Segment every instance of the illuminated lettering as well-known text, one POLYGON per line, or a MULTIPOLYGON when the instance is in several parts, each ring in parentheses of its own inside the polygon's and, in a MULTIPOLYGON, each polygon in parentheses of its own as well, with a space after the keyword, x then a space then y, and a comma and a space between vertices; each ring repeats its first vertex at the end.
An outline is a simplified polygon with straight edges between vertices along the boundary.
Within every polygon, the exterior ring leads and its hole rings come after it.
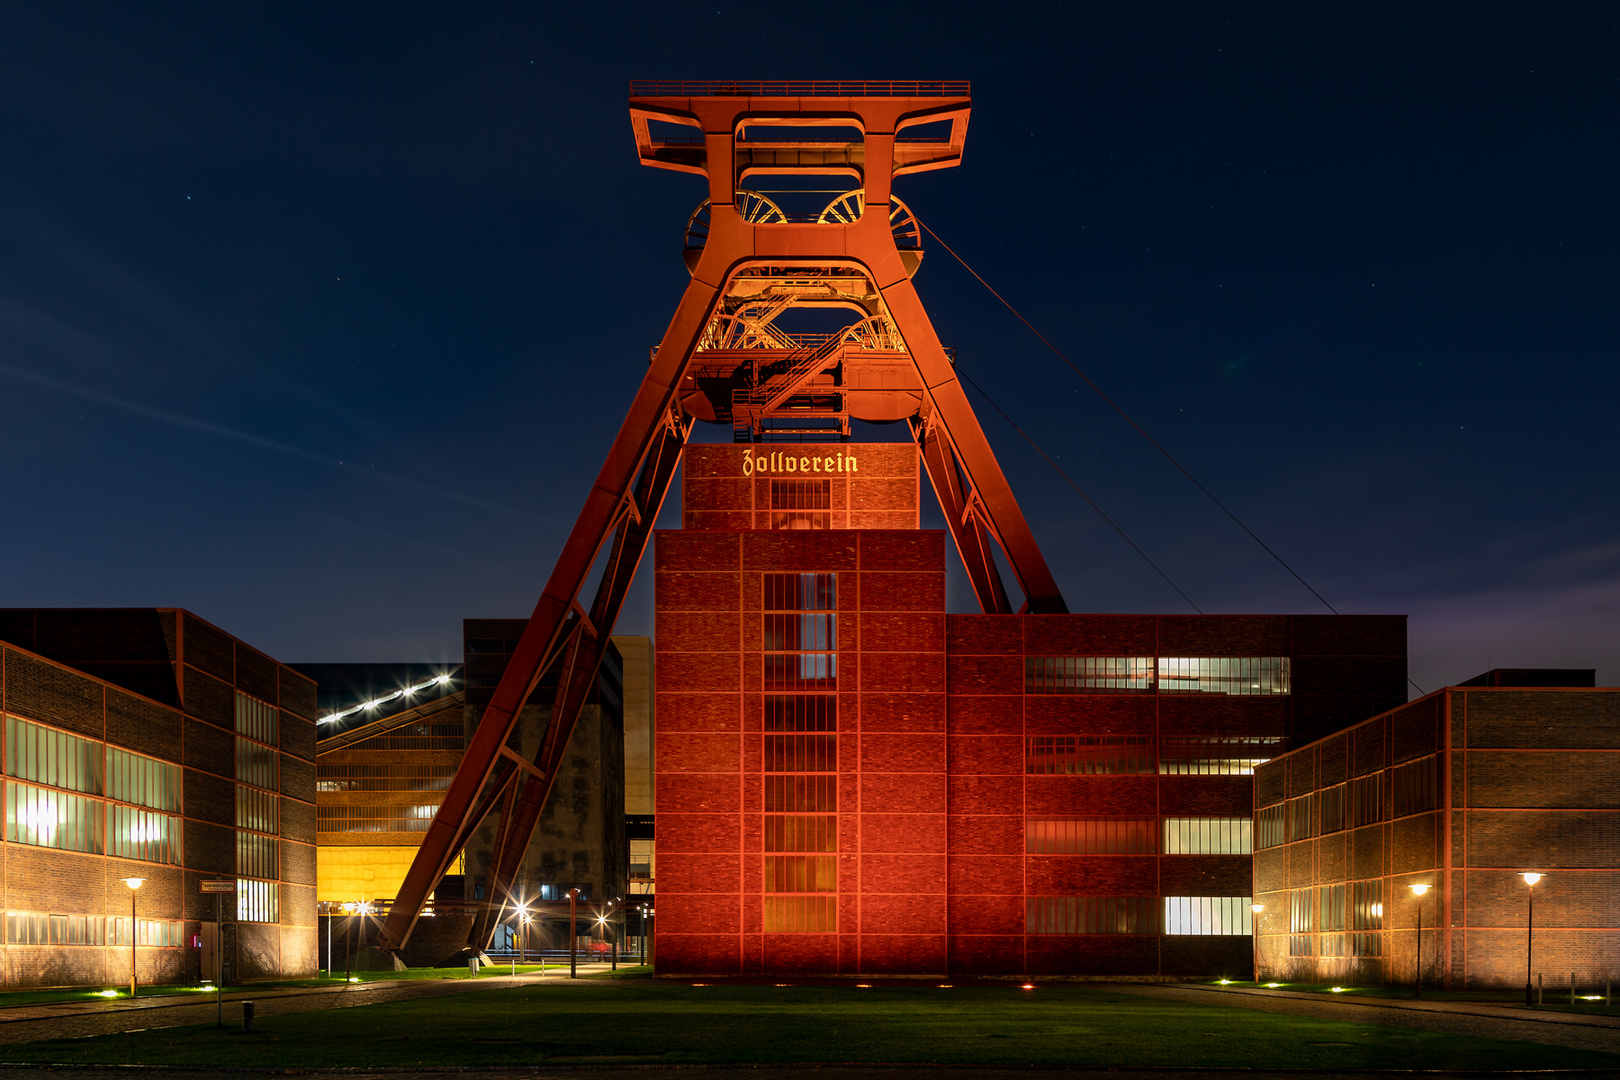
POLYGON ((744 476, 752 476, 754 472, 755 468, 753 457, 753 453, 751 449, 745 449, 742 469, 744 476))

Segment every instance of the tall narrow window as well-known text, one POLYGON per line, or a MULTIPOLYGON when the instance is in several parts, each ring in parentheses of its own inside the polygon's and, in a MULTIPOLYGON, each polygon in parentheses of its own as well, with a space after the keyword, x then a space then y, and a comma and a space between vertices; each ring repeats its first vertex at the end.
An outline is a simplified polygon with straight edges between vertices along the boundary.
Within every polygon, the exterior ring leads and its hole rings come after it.
POLYGON ((1279 803, 1272 806, 1259 809, 1255 816, 1254 846, 1256 850, 1279 846, 1287 842, 1287 803, 1279 803))
POLYGON ((1382 772, 1375 772, 1349 781, 1351 811, 1353 824, 1359 826, 1375 823, 1383 819, 1382 796, 1382 772))
POLYGON ((762 923, 766 933, 831 933, 837 930, 837 862, 839 821, 837 813, 838 727, 837 673, 836 574, 765 574, 763 582, 765 677, 761 738, 763 805, 762 923))

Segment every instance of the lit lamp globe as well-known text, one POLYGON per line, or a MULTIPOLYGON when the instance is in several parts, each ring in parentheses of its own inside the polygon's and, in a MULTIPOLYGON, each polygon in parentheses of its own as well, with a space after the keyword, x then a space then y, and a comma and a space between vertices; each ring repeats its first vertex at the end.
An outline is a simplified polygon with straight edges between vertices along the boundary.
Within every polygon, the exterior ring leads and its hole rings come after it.
POLYGON ((1527 885, 1533 887, 1545 875, 1535 872, 1525 872, 1520 875, 1527 885))
POLYGON ((1411 890, 1419 897, 1424 896, 1431 887, 1429 884, 1419 883, 1410 886, 1411 890))

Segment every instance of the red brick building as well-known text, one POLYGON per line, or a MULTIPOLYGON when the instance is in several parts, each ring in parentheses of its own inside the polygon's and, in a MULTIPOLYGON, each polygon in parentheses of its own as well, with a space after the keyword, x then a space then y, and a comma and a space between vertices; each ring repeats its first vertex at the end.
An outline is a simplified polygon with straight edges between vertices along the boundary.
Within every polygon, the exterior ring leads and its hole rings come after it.
POLYGON ((206 973, 201 945, 216 943, 215 897, 201 895, 202 879, 231 879, 237 890, 224 898, 223 958, 227 979, 312 976, 315 972, 315 685, 311 680, 183 610, 10 610, 0 610, 0 676, 6 827, 0 855, 5 915, 4 986, 127 984, 133 943, 141 983, 194 981, 206 973), (134 926, 127 878, 145 879, 134 896, 134 926))
POLYGON ((918 451, 911 444, 691 445, 684 454, 683 529, 655 534, 658 909, 655 929, 660 969, 681 972, 1182 973, 1248 969, 1251 777, 1255 763, 1405 701, 1405 617, 948 616, 945 611, 946 533, 919 529, 918 451))
POLYGON ((1603 985, 1620 961, 1620 690, 1592 688, 1592 670, 1496 672, 1434 693, 1259 766, 1255 774, 1255 893, 1263 904, 1258 964, 1272 978, 1368 984, 1414 983, 1421 955, 1424 983, 1474 989, 1524 986, 1528 970, 1566 993, 1571 972, 1587 987, 1603 985), (1545 874, 1534 886, 1534 938, 1526 940, 1531 898, 1522 873, 1545 874), (1430 886, 1421 900, 1410 887, 1430 886))

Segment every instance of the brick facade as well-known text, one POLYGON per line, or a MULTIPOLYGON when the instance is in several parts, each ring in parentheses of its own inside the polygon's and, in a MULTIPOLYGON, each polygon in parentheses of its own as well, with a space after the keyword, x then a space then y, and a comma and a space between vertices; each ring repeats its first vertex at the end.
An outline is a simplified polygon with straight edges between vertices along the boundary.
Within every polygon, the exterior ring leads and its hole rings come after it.
POLYGON ((845 444, 835 447, 697 446, 687 448, 682 529, 654 535, 658 904, 657 945, 660 970, 697 973, 816 971, 858 973, 1184 973, 1247 969, 1251 939, 1244 933, 1168 933, 1167 897, 1213 898, 1248 913, 1249 854, 1167 853, 1164 819, 1248 821, 1252 794, 1249 775, 1165 774, 1159 756, 1171 742, 1310 738, 1404 701, 1405 641, 1403 617, 950 616, 945 612, 946 533, 917 529, 918 465, 914 446, 845 444), (1158 672, 1169 658, 1270 658, 1292 672, 1289 693, 1175 693, 1147 674, 1130 686, 1039 693, 1040 666, 1137 657, 1158 672), (1039 830, 1138 830, 1119 853, 1053 853, 1034 837, 1039 830), (825 578, 836 607, 785 606, 777 592, 825 578), (819 455, 828 495, 806 504, 802 487, 771 489, 778 479, 805 480, 804 461, 819 455), (811 815, 780 794, 825 781, 832 784, 811 815), (782 756, 824 752, 836 761, 780 776, 782 756), (837 721, 783 722, 796 696, 837 721), (1077 766, 1075 745, 1138 757, 1077 766), (1036 756, 1045 745, 1067 756, 1057 774, 1044 774, 1036 756), (1082 910, 1105 912, 1111 932, 1084 932, 1082 910), (814 650, 783 640, 835 628, 814 650), (777 515, 784 497, 796 499, 794 528, 777 515), (772 455, 799 455, 792 474, 776 459, 772 455))
POLYGON ((1469 989, 1522 986, 1529 971, 1566 990, 1571 972, 1588 987, 1612 976, 1620 957, 1620 690, 1574 688, 1447 688, 1258 767, 1255 776, 1255 814, 1289 820, 1264 849, 1256 838, 1255 895, 1266 904, 1258 950, 1260 967, 1275 978, 1410 984, 1418 972, 1418 900, 1409 887, 1416 882, 1432 886, 1423 903, 1423 981, 1469 989), (1338 928, 1340 888, 1381 906, 1338 928), (1523 871, 1546 874, 1535 887, 1534 942, 1526 942, 1529 901, 1523 871), (1352 793, 1340 828, 1334 791, 1352 793))
MULTIPOLYGON (((227 896, 224 944, 228 979, 304 977, 315 974, 314 803, 314 683, 184 610, 140 610, 0 610, 0 713, 46 732, 65 732, 93 742, 97 762, 111 749, 123 749, 179 768, 180 790, 176 824, 179 865, 106 855, 114 838, 110 820, 101 851, 63 850, 16 841, 27 823, 9 802, 7 839, 0 846, 7 928, 4 947, 4 982, 7 987, 120 984, 129 979, 129 944, 57 944, 51 917, 128 919, 131 895, 122 878, 146 878, 135 899, 139 921, 181 925, 173 945, 140 945, 136 953, 141 982, 196 981, 202 974, 197 939, 214 917, 214 900, 199 893, 201 879, 237 877, 237 693, 248 695, 276 718, 277 745, 266 748, 276 761, 277 790, 264 793, 278 808, 276 830, 265 837, 276 851, 277 875, 266 882, 276 895, 277 919, 271 922, 238 921, 227 896), (28 919, 43 919, 46 941, 23 943, 28 919)), ((8 786, 24 789, 9 745, 4 755, 8 786)), ((26 787, 58 801, 74 798, 37 779, 26 787)), ((87 798, 103 794, 80 786, 87 798)))

